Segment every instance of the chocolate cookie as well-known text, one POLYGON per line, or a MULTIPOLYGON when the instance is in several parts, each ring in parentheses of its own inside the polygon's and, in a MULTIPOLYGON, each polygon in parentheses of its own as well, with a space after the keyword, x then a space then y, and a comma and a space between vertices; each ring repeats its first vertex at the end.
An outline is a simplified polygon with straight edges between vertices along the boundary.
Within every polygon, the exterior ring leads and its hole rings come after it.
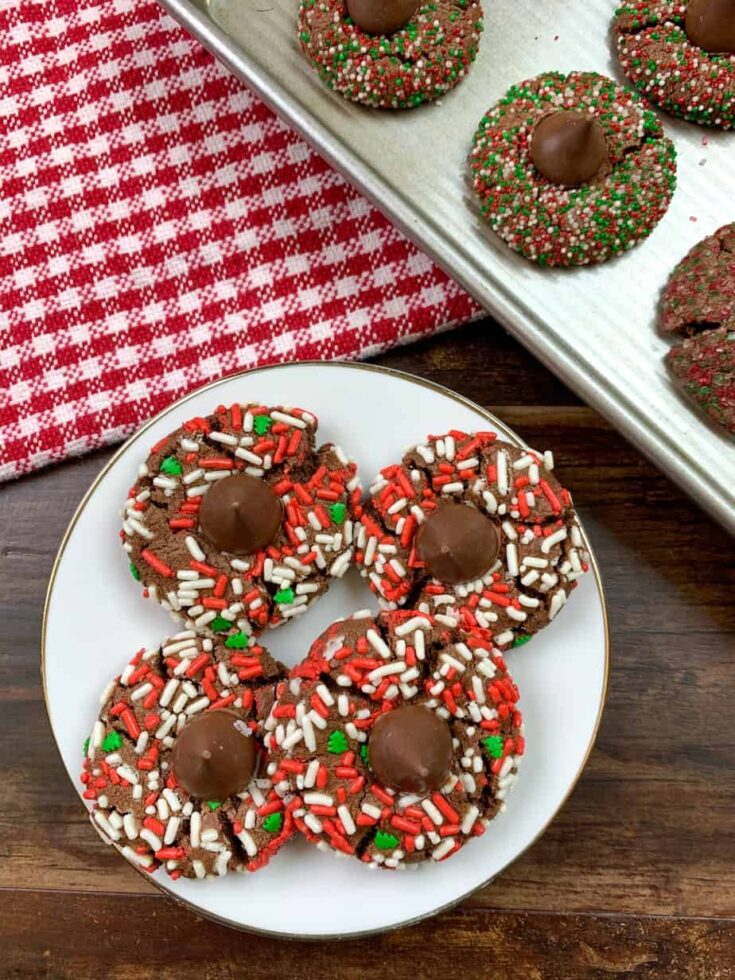
POLYGON ((410 108, 439 98, 462 80, 477 54, 482 26, 482 10, 479 0, 438 0, 428 3, 406 3, 389 5, 376 0, 353 0, 348 5, 342 0, 301 0, 298 25, 301 47, 325 84, 346 99, 377 108, 410 108))
POLYGON ((692 336, 700 331, 735 322, 735 224, 728 224, 694 246, 677 266, 671 276, 664 293, 662 308, 661 326, 664 333, 692 336))
POLYGON ((330 626, 313 645, 307 657, 278 688, 278 698, 266 723, 266 744, 271 755, 268 771, 278 793, 287 800, 297 828, 319 847, 358 858, 371 866, 394 869, 429 860, 442 861, 455 853, 472 837, 482 834, 492 818, 502 809, 525 747, 517 690, 499 653, 481 632, 463 632, 446 625, 442 617, 411 611, 394 611, 372 618, 369 611, 330 626))
POLYGON ((212 416, 193 418, 153 446, 128 496, 121 535, 133 577, 145 585, 145 595, 152 597, 189 626, 210 634, 225 634, 232 645, 246 645, 248 637, 300 615, 327 589, 331 578, 342 576, 351 563, 353 520, 360 512, 360 492, 355 465, 332 443, 315 449, 316 417, 301 409, 236 404, 218 408, 212 416))
POLYGON ((695 335, 672 348, 666 357, 669 366, 689 396, 702 407, 712 420, 731 434, 735 434, 735 319, 727 325, 695 335))
POLYGON ((139 651, 103 693, 98 718, 84 747, 84 798, 92 803, 91 820, 106 840, 113 842, 130 861, 150 873, 163 866, 171 878, 220 876, 231 870, 252 871, 264 866, 293 833, 292 818, 267 777, 262 725, 271 710, 276 685, 287 671, 256 643, 245 650, 231 650, 220 640, 203 639, 190 630, 173 636, 156 649, 139 651))
POLYGON ((389 609, 401 606, 443 616, 445 625, 488 629, 497 647, 524 643, 559 613, 580 575, 588 568, 588 558, 570 495, 553 476, 553 457, 499 442, 493 432, 466 433, 454 430, 444 435, 431 437, 406 453, 400 463, 384 467, 372 487, 357 528, 355 560, 362 574, 389 609))
POLYGON ((701 125, 730 129, 735 123, 735 19, 732 0, 637 0, 619 6, 614 24, 618 54, 623 70, 638 90, 660 108, 671 114, 701 125))
POLYGON ((475 135, 469 163, 474 189, 480 200, 482 216, 511 249, 544 266, 575 266, 601 262, 629 249, 649 235, 667 210, 676 182, 675 149, 653 113, 645 110, 639 97, 604 76, 589 72, 549 72, 512 87, 481 121, 475 135))

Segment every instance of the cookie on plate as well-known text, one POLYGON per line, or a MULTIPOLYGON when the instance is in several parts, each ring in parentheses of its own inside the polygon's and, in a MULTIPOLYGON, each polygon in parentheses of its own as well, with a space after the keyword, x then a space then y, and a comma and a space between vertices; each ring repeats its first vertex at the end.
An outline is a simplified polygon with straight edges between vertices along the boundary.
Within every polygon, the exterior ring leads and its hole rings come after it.
POLYGON ((407 451, 401 462, 385 467, 371 487, 357 529, 355 562, 373 590, 389 608, 402 606, 442 616, 466 629, 486 628, 498 647, 523 644, 558 614, 588 566, 588 556, 571 498, 553 474, 553 456, 499 442, 494 432, 467 433, 454 430, 435 436, 407 451))
POLYGON ((638 95, 593 72, 549 72, 515 85, 482 119, 475 134, 469 163, 474 189, 480 201, 482 215, 511 249, 544 266, 575 266, 603 262, 631 248, 650 234, 666 212, 676 185, 675 150, 654 114, 646 109, 638 95))
POLYGON ((299 41, 304 52, 326 85, 345 98, 375 108, 398 109, 409 108, 438 99, 461 81, 477 55, 482 27, 482 10, 479 0, 438 0, 422 3, 406 0, 390 4, 372 0, 301 0, 298 21, 299 41))
POLYGON ((265 865, 293 833, 292 819, 267 775, 262 726, 272 707, 276 685, 287 673, 259 644, 239 651, 186 630, 164 641, 159 648, 139 651, 102 694, 98 716, 84 748, 83 795, 92 805, 91 821, 107 841, 113 842, 132 863, 150 873, 163 866, 171 878, 221 876, 232 870, 253 871, 265 865))
POLYGON ((623 4, 618 8, 614 25, 618 55, 624 72, 639 91, 664 111, 694 123, 729 130, 735 125, 735 18, 731 0, 634 0, 623 4))
POLYGON ((718 327, 730 323, 735 324, 735 222, 724 226, 695 245, 675 268, 665 289, 662 306, 661 326, 664 333, 691 336, 701 331, 718 327))
POLYGON ((730 324, 698 334, 685 340, 670 350, 667 356, 668 365, 686 392, 707 414, 715 422, 731 434, 735 434, 735 319, 730 324))
POLYGON ((317 417, 303 409, 235 404, 218 408, 212 416, 192 418, 152 447, 127 498, 121 535, 133 577, 145 586, 145 595, 155 599, 179 619, 197 630, 239 638, 236 643, 304 613, 310 604, 327 590, 330 580, 342 576, 352 561, 352 524, 360 509, 360 490, 355 467, 335 444, 316 446, 317 417))
POLYGON ((267 771, 277 790, 288 802, 298 829, 320 848, 355 857, 373 867, 400 869, 426 861, 442 861, 457 852, 470 838, 482 834, 492 818, 503 808, 525 747, 518 693, 501 655, 482 632, 464 632, 446 624, 442 617, 402 609, 372 617, 368 611, 332 625, 315 641, 307 657, 278 688, 278 698, 265 725, 270 759, 267 771))

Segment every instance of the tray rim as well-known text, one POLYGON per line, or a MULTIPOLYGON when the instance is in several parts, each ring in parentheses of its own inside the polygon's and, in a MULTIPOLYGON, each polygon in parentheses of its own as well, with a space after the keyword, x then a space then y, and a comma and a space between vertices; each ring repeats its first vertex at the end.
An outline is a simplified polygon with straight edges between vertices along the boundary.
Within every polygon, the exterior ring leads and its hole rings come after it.
MULTIPOLYGON (((195 0, 156 0, 159 4, 233 74, 252 88, 267 105, 314 148, 334 169, 355 186, 409 238, 458 283, 517 340, 589 405, 596 410, 618 430, 644 455, 730 533, 735 536, 735 507, 697 471, 696 462, 685 456, 679 444, 666 441, 665 433, 656 432, 648 416, 638 410, 635 403, 608 391, 592 365, 575 357, 573 348, 546 335, 540 319, 524 306, 520 297, 503 291, 502 284, 483 279, 439 232, 415 214, 403 200, 345 144, 335 146, 327 130, 316 118, 305 112, 277 80, 253 62, 239 46, 195 0)), ((693 418, 706 428, 712 425, 691 406, 693 418)))
MULTIPOLYGON (((436 382, 402 370, 363 362, 342 360, 322 361, 312 359, 263 365, 229 374, 200 386, 171 403, 145 422, 118 448, 96 476, 82 497, 66 528, 53 561, 42 612, 40 651, 40 671, 44 705, 55 748, 65 771, 69 774, 52 722, 46 679, 46 647, 50 606, 58 571, 68 543, 85 508, 102 480, 133 443, 142 437, 148 429, 165 416, 176 411, 190 399, 225 382, 252 376, 262 371, 307 366, 356 369, 385 375, 434 390, 482 415, 495 429, 527 449, 528 445, 513 429, 492 413, 466 396, 436 382)), ((596 743, 608 697, 611 665, 611 636, 606 595, 597 559, 582 522, 580 528, 590 557, 589 564, 599 596, 603 623, 605 650, 604 677, 597 714, 584 757, 563 798, 554 812, 530 842, 498 872, 456 898, 436 908, 387 927, 348 933, 300 934, 247 926, 204 909, 173 891, 165 881, 160 881, 132 862, 125 862, 164 895, 180 906, 206 919, 239 931, 275 938, 315 942, 366 938, 409 927, 455 907, 490 884, 510 867, 544 835, 571 797, 588 763, 596 743)), ((79 804, 92 825, 90 813, 70 775, 79 804)))

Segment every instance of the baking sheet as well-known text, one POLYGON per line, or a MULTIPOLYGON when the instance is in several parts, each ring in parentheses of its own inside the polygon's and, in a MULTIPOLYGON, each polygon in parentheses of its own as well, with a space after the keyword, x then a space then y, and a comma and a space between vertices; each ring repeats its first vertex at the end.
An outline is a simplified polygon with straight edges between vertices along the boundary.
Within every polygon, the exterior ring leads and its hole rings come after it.
POLYGON ((466 180, 466 158, 479 117, 514 83, 544 71, 594 70, 620 79, 609 28, 617 0, 485 0, 485 31, 478 59, 468 77, 438 104, 390 114, 349 104, 323 87, 297 47, 295 21, 298 0, 162 0, 161 4, 383 210, 410 237, 427 251, 517 338, 729 530, 735 534, 735 449, 730 439, 707 422, 676 390, 661 360, 669 346, 655 330, 660 293, 673 266, 696 241, 735 218, 733 153, 735 136, 662 118, 679 154, 679 184, 668 213, 648 240, 621 258, 592 269, 542 270, 512 253, 481 223, 466 180))

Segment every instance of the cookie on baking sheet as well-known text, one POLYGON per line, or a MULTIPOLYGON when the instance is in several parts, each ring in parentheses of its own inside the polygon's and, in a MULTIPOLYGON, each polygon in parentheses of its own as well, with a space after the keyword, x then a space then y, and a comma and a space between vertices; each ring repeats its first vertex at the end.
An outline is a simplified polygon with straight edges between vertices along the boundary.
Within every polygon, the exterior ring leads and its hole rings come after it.
POLYGON ((345 98, 371 107, 393 109, 409 108, 438 99, 461 81, 477 55, 482 27, 482 9, 479 0, 438 0, 428 3, 419 3, 409 0, 388 4, 372 0, 301 0, 298 21, 299 39, 303 50, 324 83, 345 98))
POLYGON ((254 871, 266 864, 292 834, 292 819, 267 777, 261 727, 271 708, 276 685, 286 674, 286 669, 257 644, 242 650, 228 648, 223 641, 202 638, 187 630, 164 641, 159 648, 139 651, 102 694, 98 717, 84 748, 84 798, 92 803, 91 820, 106 840, 113 842, 131 862, 150 873, 163 866, 171 878, 221 876, 231 870, 254 871))
POLYGON ((403 606, 445 616, 465 629, 489 629, 495 646, 522 645, 559 613, 588 565, 588 557, 571 498, 553 474, 553 456, 499 442, 494 432, 465 433, 454 429, 445 435, 434 435, 406 452, 401 462, 384 467, 372 487, 356 530, 356 563, 373 590, 388 607, 403 606))
POLYGON ((735 319, 728 325, 706 331, 687 339, 671 349, 667 355, 668 365, 687 393, 709 416, 712 420, 731 434, 735 434, 735 319))
POLYGON ((191 419, 153 446, 128 496, 121 535, 132 573, 149 595, 192 628, 231 637, 233 643, 246 643, 248 637, 304 613, 310 604, 327 590, 331 578, 342 576, 352 561, 352 527, 360 508, 360 491, 355 465, 332 443, 316 448, 317 417, 303 409, 234 404, 218 407, 213 415, 191 419))
POLYGON ((639 91, 664 111, 694 123, 729 130, 735 125, 735 17, 731 0, 634 0, 623 4, 617 10, 614 25, 618 55, 624 72, 639 91))
POLYGON ((482 215, 511 249, 544 266, 575 266, 602 262, 633 247, 651 233, 668 208, 676 183, 675 149, 653 113, 645 109, 638 95, 593 72, 548 72, 513 86, 483 117, 475 134, 469 163, 474 189, 480 201, 482 215))
POLYGON ((662 305, 661 327, 664 333, 691 336, 703 330, 710 329, 735 321, 735 223, 730 223, 695 245, 675 268, 665 289, 662 305))
POLYGON ((442 861, 457 852, 470 838, 482 834, 493 817, 502 809, 525 747, 517 690, 499 653, 481 631, 466 633, 447 623, 445 617, 404 610, 383 613, 374 619, 368 611, 332 625, 315 641, 307 657, 278 688, 278 698, 265 725, 269 758, 268 773, 277 791, 287 800, 297 828, 322 849, 356 857, 373 867, 400 869, 426 861, 442 861))

